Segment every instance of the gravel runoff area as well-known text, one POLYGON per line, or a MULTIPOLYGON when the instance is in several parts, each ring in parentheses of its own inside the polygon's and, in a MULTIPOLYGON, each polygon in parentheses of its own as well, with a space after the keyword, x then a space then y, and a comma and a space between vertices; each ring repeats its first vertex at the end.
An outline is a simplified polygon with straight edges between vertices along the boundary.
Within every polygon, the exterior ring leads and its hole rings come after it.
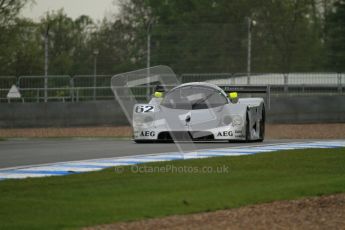
MULTIPOLYGON (((9 129, 0 129, 0 138, 18 138, 25 137, 29 138, 38 137, 42 138, 51 137, 130 137, 132 133, 131 128, 127 126, 122 127, 93 127, 73 128, 75 127, 67 128, 35 128, 15 129, 17 128, 9 129)), ((269 139, 341 139, 345 138, 345 123, 336 123, 332 124, 266 124, 266 138, 269 139)))
POLYGON ((98 229, 102 230, 111 229, 138 229, 142 230, 149 229, 224 229, 301 229, 305 230, 310 229, 314 230, 321 229, 345 229, 345 194, 324 196, 288 201, 279 201, 263 204, 253 205, 235 209, 223 210, 214 212, 175 216, 130 222, 123 222, 114 224, 91 227, 85 229, 98 229))

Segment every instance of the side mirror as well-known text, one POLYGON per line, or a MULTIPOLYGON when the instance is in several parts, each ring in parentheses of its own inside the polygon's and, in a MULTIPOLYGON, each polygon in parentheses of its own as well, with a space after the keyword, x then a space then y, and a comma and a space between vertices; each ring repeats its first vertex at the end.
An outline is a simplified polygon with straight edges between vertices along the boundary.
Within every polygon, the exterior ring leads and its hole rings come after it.
POLYGON ((232 103, 237 103, 238 101, 238 96, 237 92, 230 92, 229 95, 228 95, 231 102, 232 103))
POLYGON ((156 91, 154 94, 154 97, 159 98, 163 98, 164 94, 164 93, 156 91))

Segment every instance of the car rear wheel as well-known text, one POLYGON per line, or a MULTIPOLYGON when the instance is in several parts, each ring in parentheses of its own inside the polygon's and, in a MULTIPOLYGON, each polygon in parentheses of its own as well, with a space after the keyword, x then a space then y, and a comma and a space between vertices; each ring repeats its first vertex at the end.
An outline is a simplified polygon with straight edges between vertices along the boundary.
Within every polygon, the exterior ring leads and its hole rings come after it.
POLYGON ((249 117, 248 111, 247 110, 246 117, 246 142, 250 142, 251 140, 250 126, 249 117))
POLYGON ((264 140, 265 134, 265 114, 266 116, 265 112, 265 108, 263 105, 262 114, 262 118, 260 122, 260 137, 258 141, 261 142, 264 140))

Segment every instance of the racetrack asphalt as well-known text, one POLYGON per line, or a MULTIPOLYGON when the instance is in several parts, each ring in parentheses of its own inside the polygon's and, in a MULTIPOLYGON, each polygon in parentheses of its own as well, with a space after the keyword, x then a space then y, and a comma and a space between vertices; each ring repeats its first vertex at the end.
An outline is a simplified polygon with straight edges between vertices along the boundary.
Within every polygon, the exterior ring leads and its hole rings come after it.
POLYGON ((266 140, 262 143, 255 142, 251 143, 180 143, 176 144, 172 143, 135 144, 132 140, 116 140, 109 138, 82 138, 58 139, 11 139, 4 141, 0 141, 0 169, 22 166, 53 163, 60 162, 93 159, 116 157, 131 156, 145 154, 160 153, 175 152, 182 148, 185 151, 191 151, 195 149, 211 149, 229 147, 251 146, 265 144, 273 144, 306 141, 307 140, 266 140))

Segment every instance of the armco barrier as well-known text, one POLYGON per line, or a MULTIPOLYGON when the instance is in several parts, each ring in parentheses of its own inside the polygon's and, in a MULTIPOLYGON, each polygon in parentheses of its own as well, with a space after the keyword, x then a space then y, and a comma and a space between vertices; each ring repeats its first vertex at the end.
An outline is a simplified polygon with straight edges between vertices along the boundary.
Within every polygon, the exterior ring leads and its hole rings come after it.
POLYGON ((271 108, 268 112, 267 119, 269 123, 345 123, 345 96, 337 96, 271 96, 271 108))
MULTIPOLYGON (((44 127, 60 127, 83 126, 113 126, 128 125, 128 121, 122 112, 118 104, 115 100, 107 101, 67 102, 65 103, 60 102, 38 103, 26 103, 0 104, 0 128, 44 127)), ((345 122, 345 96, 271 96, 271 109, 267 111, 267 121, 270 123, 324 123, 345 122)))
POLYGON ((37 103, 24 103, 2 104, 0 106, 0 128, 12 128, 35 127, 60 127, 83 126, 100 126, 107 125, 111 126, 128 125, 128 123, 118 104, 115 100, 110 101, 104 101, 72 102, 65 102, 67 103, 59 102, 37 103))
MULTIPOLYGON (((17 81, 17 77, 0 76, 0 103, 19 102, 23 103, 34 102, 38 103, 47 101, 50 102, 54 101, 63 102, 74 102, 96 100, 113 100, 113 94, 110 87, 110 82, 113 75, 76 75, 72 77, 65 75, 48 75, 46 85, 44 76, 20 76, 17 81), (6 96, 10 88, 15 83, 20 91, 22 96, 22 100, 14 100, 8 101, 6 96)), ((272 94, 281 94, 282 92, 292 95, 298 94, 309 95, 343 94, 345 85, 345 75, 341 73, 253 73, 249 76, 245 73, 191 73, 189 74, 183 74, 179 77, 182 83, 197 81, 207 81, 215 84, 222 85, 227 84, 236 86, 239 85, 249 85, 256 86, 269 85, 271 90, 272 94)), ((139 93, 145 98, 146 90, 139 93)), ((147 87, 143 85, 139 87, 147 87)))

